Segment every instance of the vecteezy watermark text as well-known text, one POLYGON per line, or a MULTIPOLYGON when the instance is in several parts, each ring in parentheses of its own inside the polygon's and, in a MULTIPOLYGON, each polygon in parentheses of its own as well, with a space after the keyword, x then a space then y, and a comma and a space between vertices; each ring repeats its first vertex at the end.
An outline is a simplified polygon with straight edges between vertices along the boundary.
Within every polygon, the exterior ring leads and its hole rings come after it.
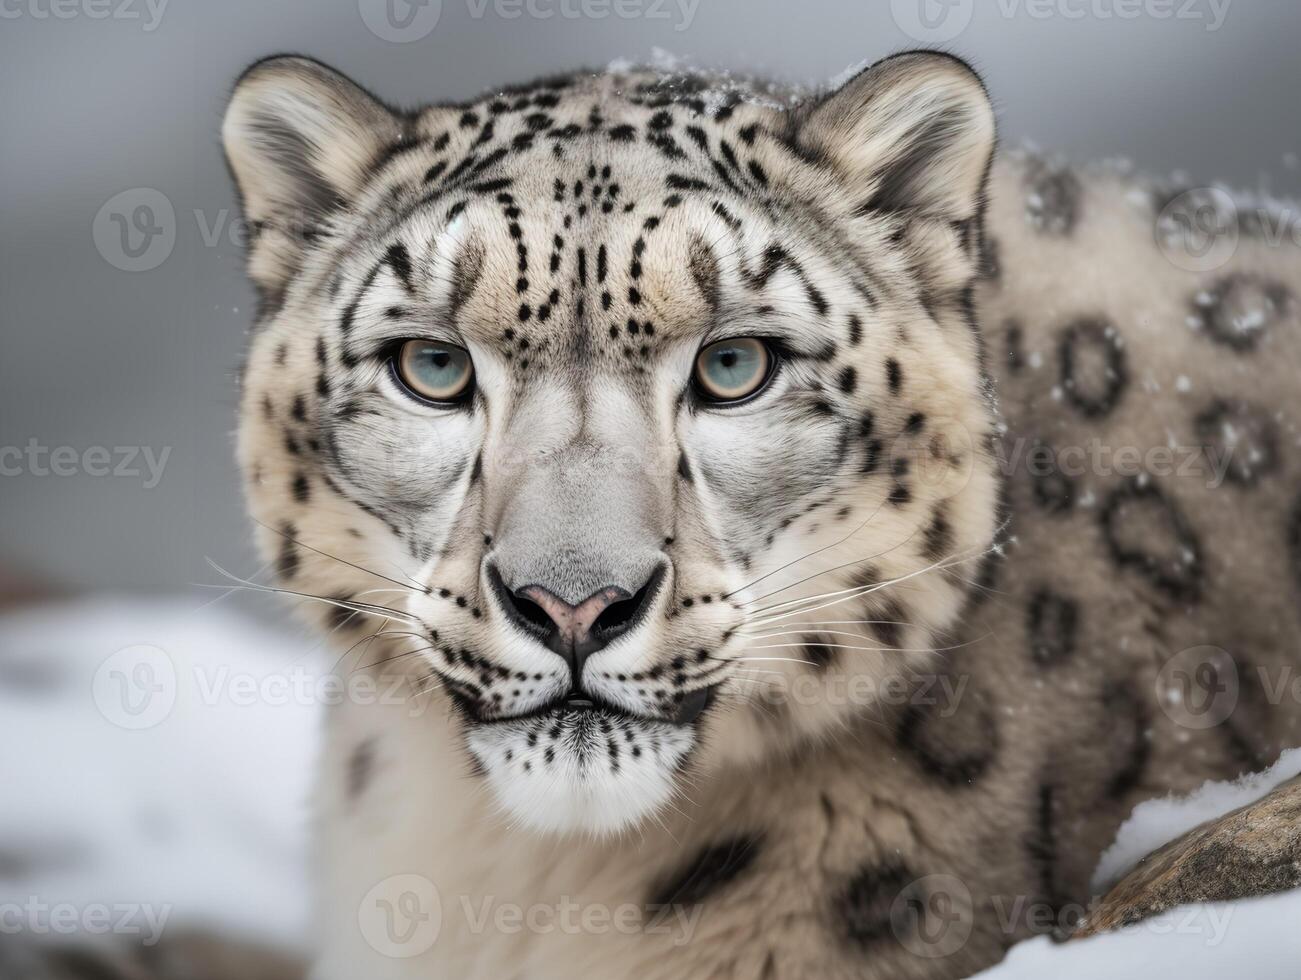
POLYGON ((153 489, 161 481, 172 447, 164 447, 160 450, 147 446, 93 446, 82 449, 66 445, 54 447, 46 446, 33 436, 25 445, 0 446, 0 476, 63 477, 84 476, 143 479, 142 488, 153 489))
MULTIPOLYGON (((671 21, 676 32, 687 30, 693 22, 700 0, 463 0, 470 19, 481 20, 490 12, 501 20, 603 20, 612 18, 626 20, 671 21)), ((380 39, 396 43, 409 43, 427 37, 436 27, 441 17, 445 0, 358 0, 358 10, 365 26, 380 39)))
POLYGON ((702 915, 701 905, 581 902, 567 895, 528 904, 503 901, 492 895, 472 896, 463 894, 445 904, 435 883, 421 874, 405 873, 384 878, 368 891, 358 906, 358 926, 367 943, 381 955, 398 960, 418 956, 434 947, 448 919, 460 918, 456 931, 473 935, 581 935, 662 936, 678 947, 691 943, 702 915))
POLYGON ((39 21, 52 20, 69 20, 82 17, 94 20, 141 21, 143 31, 148 33, 157 29, 169 0, 0 0, 0 19, 12 20, 27 19, 39 21))
POLYGON ((152 946, 159 941, 172 910, 171 904, 153 905, 146 903, 89 903, 82 905, 66 902, 48 902, 30 895, 24 902, 0 902, 0 935, 25 934, 35 936, 99 936, 106 935, 140 937, 141 945, 152 946))
MULTIPOLYGON (((1060 21, 1134 21, 1142 19, 1202 24, 1207 32, 1219 31, 1226 20, 1233 0, 996 0, 991 4, 984 0, 979 0, 982 11, 993 10, 1003 20, 1060 21)), ((970 26, 977 6, 977 0, 891 0, 891 11, 896 24, 906 35, 930 45, 954 40, 970 26)))

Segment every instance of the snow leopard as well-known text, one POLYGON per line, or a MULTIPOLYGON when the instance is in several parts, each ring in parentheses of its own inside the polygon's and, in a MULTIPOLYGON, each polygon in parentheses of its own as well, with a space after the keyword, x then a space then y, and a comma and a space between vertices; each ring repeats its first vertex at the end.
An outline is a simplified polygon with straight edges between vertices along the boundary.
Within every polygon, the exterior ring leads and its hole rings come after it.
POLYGON ((1222 192, 997 146, 994 104, 976 71, 950 54, 914 50, 888 58, 815 92, 712 71, 615 65, 503 88, 466 102, 396 109, 324 64, 285 55, 255 63, 236 83, 223 122, 224 151, 252 232, 247 260, 260 303, 241 380, 238 456, 268 580, 331 639, 340 693, 326 708, 315 810, 316 978, 937 978, 970 976, 1031 935, 1062 932, 1093 894, 1095 861, 1138 801, 1262 767, 1301 739, 1301 712, 1289 691, 1301 625, 1301 464, 1299 416, 1301 241, 1284 210, 1242 206, 1222 192))

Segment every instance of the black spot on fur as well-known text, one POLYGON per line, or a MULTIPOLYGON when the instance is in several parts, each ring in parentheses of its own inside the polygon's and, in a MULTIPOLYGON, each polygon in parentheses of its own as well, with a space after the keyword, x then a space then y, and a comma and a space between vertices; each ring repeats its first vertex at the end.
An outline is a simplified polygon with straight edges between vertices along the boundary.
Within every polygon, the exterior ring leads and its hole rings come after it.
MULTIPOLYGON (((363 615, 345 606, 331 604, 326 607, 326 615, 327 627, 332 631, 345 628, 350 622, 363 615)), ((339 602, 349 602, 354 597, 346 595, 340 595, 333 597, 339 602)))
POLYGON ((1069 659, 1075 651, 1079 620, 1079 606, 1075 600, 1046 588, 1041 588, 1034 593, 1027 609, 1027 628, 1031 655, 1035 662, 1044 667, 1055 666, 1069 659))
POLYGON ((935 509, 930 523, 925 530, 923 542, 923 556, 933 562, 938 562, 952 554, 955 538, 954 530, 948 519, 945 509, 941 506, 935 509))
POLYGON ((1068 169, 1056 168, 1040 163, 1031 167, 1027 175, 1027 189, 1026 212, 1031 224, 1044 235, 1068 236, 1075 228, 1079 215, 1082 186, 1078 178, 1068 169))
POLYGON ((1076 497, 1075 480, 1054 468, 1050 470, 1032 473, 1034 501, 1040 508, 1051 514, 1065 514, 1073 508, 1076 497))
POLYGON ((1024 328, 1018 320, 1008 320, 1005 326, 1006 344, 1006 365, 1010 373, 1016 374, 1023 370, 1025 363, 1024 340, 1024 328))
MULTIPOLYGON (((1039 899, 1045 903, 1055 912, 1065 906, 1068 901, 1057 881, 1057 838, 1056 789, 1051 782, 1045 781, 1039 785, 1035 800, 1033 832, 1027 846, 1028 853, 1037 870, 1039 883, 1039 899)), ((1052 918, 1054 925, 1058 918, 1055 914, 1052 918)))
POLYGON ((821 634, 811 634, 806 637, 801 651, 803 659, 812 663, 817 670, 826 670, 836 659, 837 648, 833 637, 821 634))
POLYGON ((1063 329, 1059 349, 1060 384, 1067 399, 1085 418, 1095 419, 1105 417, 1117 406, 1127 386, 1128 376, 1125 352, 1118 334, 1110 323, 1097 318, 1080 320, 1063 329))
POLYGON ((653 889, 650 904, 657 906, 686 906, 697 905, 714 896, 733 882, 752 866, 761 849, 762 839, 755 837, 737 837, 707 847, 677 873, 653 889))
POLYGON ((862 321, 857 315, 850 314, 848 318, 848 338, 850 346, 856 346, 861 342, 863 334, 862 321))
POLYGON ((306 503, 310 497, 310 483, 308 477, 302 473, 298 473, 294 478, 291 485, 291 492, 294 500, 298 503, 306 503))
MULTIPOLYGON (((927 690, 914 691, 896 729, 896 741, 901 748, 911 754, 922 769, 937 781, 955 788, 973 785, 993 765, 998 751, 999 735, 993 707, 982 693, 968 685, 961 696, 949 696, 944 686, 936 683, 927 690)), ((955 692, 959 689, 955 679, 947 689, 955 692)))
POLYGON ((1205 326, 1212 339, 1240 353, 1253 351, 1261 341, 1293 307, 1293 297, 1282 284, 1247 274, 1239 274, 1225 278, 1194 298, 1194 310, 1205 326))
POLYGON ((350 802, 356 802, 366 790, 372 779, 376 753, 376 742, 374 738, 368 738, 357 745, 349 756, 347 767, 346 790, 347 797, 350 802))
POLYGON ((1162 592, 1177 601, 1193 603, 1201 599, 1203 589, 1204 567, 1200 539, 1180 510, 1151 481, 1134 478, 1124 482, 1109 495, 1100 512, 1101 526, 1113 560, 1119 567, 1136 571, 1162 592))
POLYGON ((1298 585, 1301 585, 1301 497, 1298 497, 1290 515, 1286 532, 1286 538, 1289 548, 1293 573, 1298 585))
POLYGON ((1217 399, 1199 414, 1194 421, 1195 432, 1213 472, 1219 472, 1222 466, 1225 479, 1242 487, 1252 487, 1264 476, 1276 471, 1279 461, 1279 435, 1277 422, 1267 411, 1246 401, 1217 399))
POLYGON ((846 938, 855 945, 866 948, 885 940, 896 941, 892 920, 892 911, 898 898, 909 885, 920 877, 901 864, 891 862, 884 865, 868 865, 857 871, 833 902, 837 918, 846 938))
POLYGON ((1148 711, 1143 701, 1127 685, 1117 682, 1109 682, 1102 692, 1101 704, 1103 711, 1102 722, 1105 727, 1105 745, 1114 769, 1105 791, 1109 798, 1116 800, 1125 796, 1140 784, 1151 754, 1148 711))
POLYGON ((891 393, 897 394, 901 389, 903 378, 902 370, 901 366, 897 360, 893 358, 888 358, 886 364, 886 374, 888 387, 891 393))
POLYGON ((296 544, 297 531, 295 525, 289 522, 283 522, 280 528, 280 544, 276 564, 278 573, 280 577, 287 580, 292 578, 299 569, 300 561, 296 544))

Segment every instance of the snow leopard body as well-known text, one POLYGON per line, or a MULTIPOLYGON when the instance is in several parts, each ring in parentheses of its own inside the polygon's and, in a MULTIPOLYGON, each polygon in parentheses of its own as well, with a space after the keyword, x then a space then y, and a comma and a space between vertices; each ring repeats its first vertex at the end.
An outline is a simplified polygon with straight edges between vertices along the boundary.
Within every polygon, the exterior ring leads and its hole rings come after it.
POLYGON ((1137 801, 1262 767, 1301 738, 1301 712, 1289 689, 1301 619, 1300 249, 1274 211, 1226 208, 1222 195, 995 150, 993 115, 979 79, 957 59, 921 53, 887 59, 828 93, 800 94, 696 72, 615 70, 548 79, 460 103, 397 112, 315 61, 283 57, 256 64, 237 84, 223 131, 229 160, 254 229, 248 263, 262 303, 244 375, 239 448, 251 511, 275 579, 335 641, 343 697, 328 708, 317 803, 317 978, 959 978, 997 961, 1015 940, 1064 928, 1092 894, 1095 862, 1137 801), (557 654, 507 615, 498 584, 541 585, 573 606, 606 586, 643 603, 636 624, 584 660, 557 654), (766 338, 779 365, 763 389, 739 405, 704 404, 690 390, 694 359, 703 344, 738 335, 766 338), (392 344, 426 335, 464 346, 474 361, 475 393, 454 407, 414 402, 393 377, 392 344))

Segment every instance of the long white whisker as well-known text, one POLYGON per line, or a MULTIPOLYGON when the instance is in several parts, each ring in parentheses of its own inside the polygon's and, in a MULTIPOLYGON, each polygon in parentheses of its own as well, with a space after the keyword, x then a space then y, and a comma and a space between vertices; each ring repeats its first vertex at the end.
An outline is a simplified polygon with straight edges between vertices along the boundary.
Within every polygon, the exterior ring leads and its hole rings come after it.
MULTIPOLYGON (((832 573, 884 557, 904 546, 915 536, 918 530, 914 529, 906 538, 884 551, 848 562, 843 563, 815 573, 781 588, 777 589, 751 600, 749 604, 757 603, 808 582, 832 573)), ((796 598, 787 602, 799 602, 796 598)))
MULTIPOLYGON (((875 511, 860 524, 841 538, 814 551, 792 560, 740 587, 722 596, 723 599, 730 599, 738 593, 745 590, 786 569, 844 543, 864 528, 876 515, 875 511)), ((805 579, 768 594, 773 595, 802 583, 805 579)), ((755 598, 752 602, 762 601, 766 596, 755 598)))
POLYGON ((817 599, 841 596, 819 605, 793 610, 764 618, 753 625, 766 625, 826 608, 905 582, 931 572, 948 568, 975 559, 967 558, 947 563, 936 563, 894 579, 868 586, 857 587, 824 594, 817 599))
MULTIPOLYGON (((204 558, 214 570, 248 590, 264 593, 288 595, 319 602, 352 611, 399 618, 415 621, 414 617, 380 605, 329 598, 282 588, 265 586, 239 577, 224 569, 208 556, 204 558)), ((208 587, 223 588, 224 586, 213 585, 208 587)))

